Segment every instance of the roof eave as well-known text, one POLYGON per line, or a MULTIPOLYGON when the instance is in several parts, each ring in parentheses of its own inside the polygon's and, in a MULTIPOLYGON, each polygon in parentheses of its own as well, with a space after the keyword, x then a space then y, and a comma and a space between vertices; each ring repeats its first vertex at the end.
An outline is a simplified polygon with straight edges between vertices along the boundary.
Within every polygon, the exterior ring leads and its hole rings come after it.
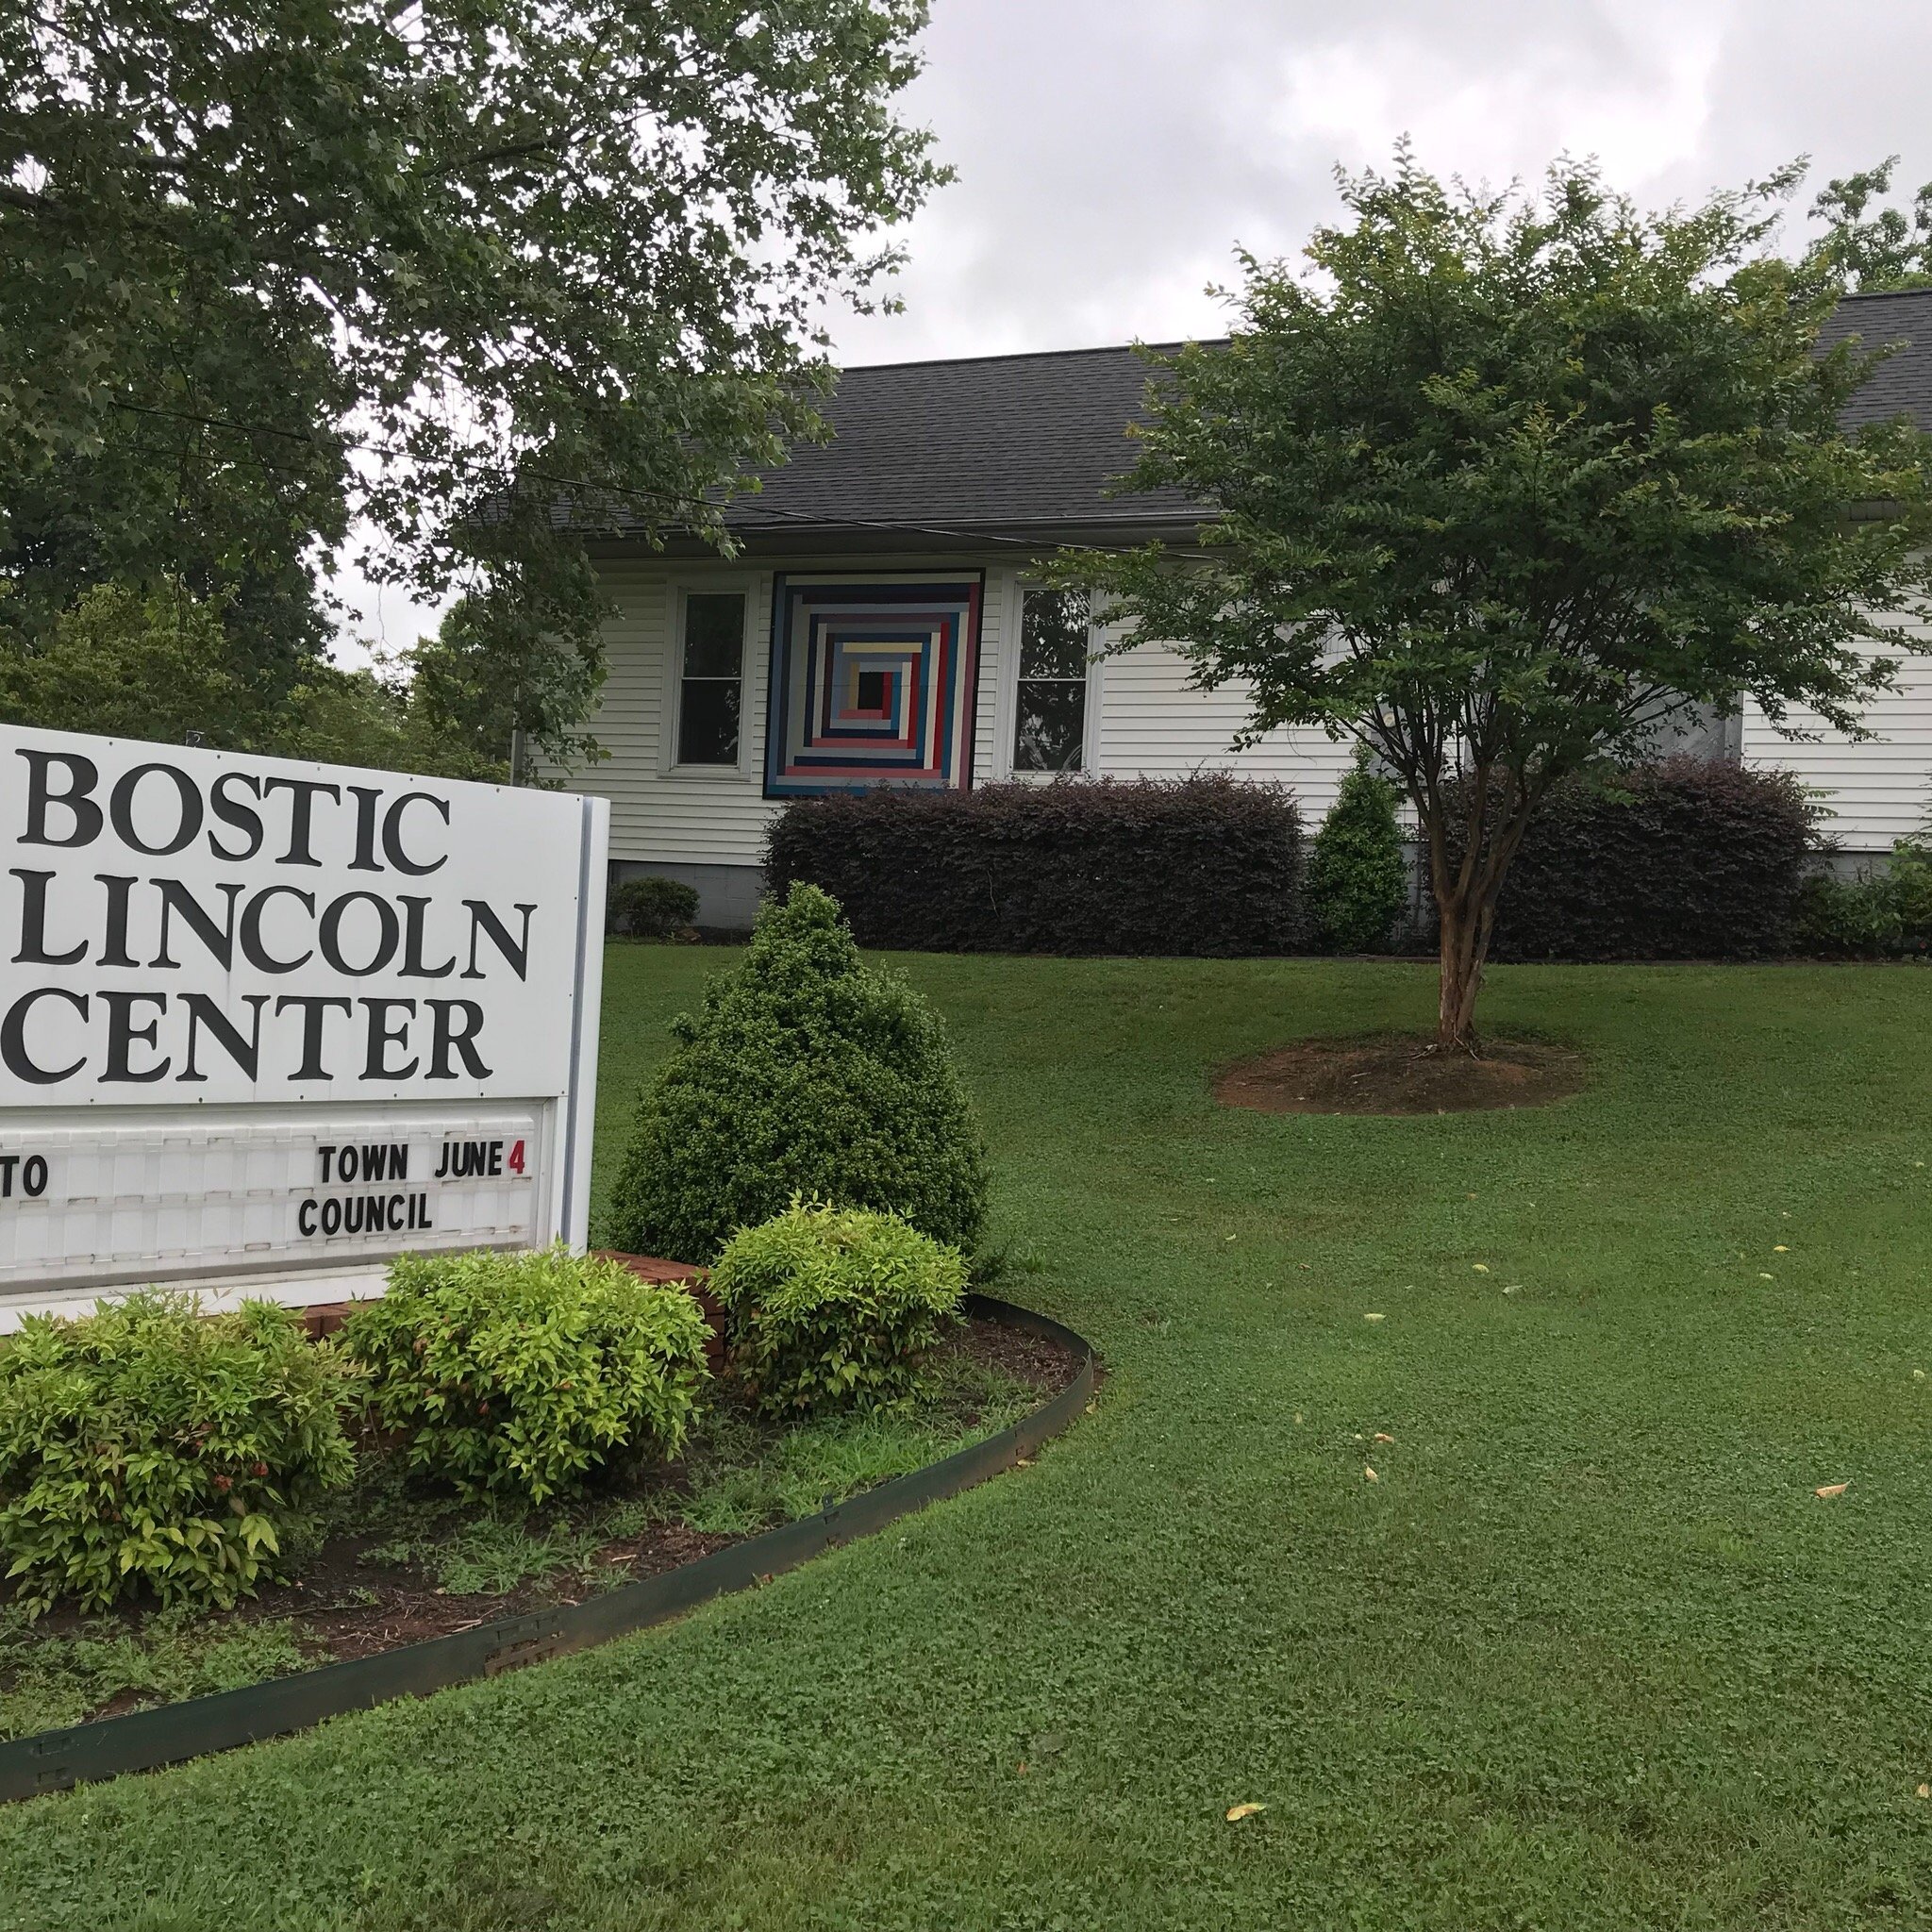
MULTIPOLYGON (((727 525, 741 556, 756 558, 788 554, 860 555, 870 553, 970 554, 994 551, 1041 556, 1066 547, 1132 544, 1193 538, 1204 512, 1124 518, 1005 520, 994 522, 919 521, 891 519, 831 521, 732 519, 727 525)), ((595 558, 663 557, 673 558, 719 558, 715 545, 687 531, 676 531, 655 543, 640 536, 619 532, 586 537, 586 546, 595 558)))

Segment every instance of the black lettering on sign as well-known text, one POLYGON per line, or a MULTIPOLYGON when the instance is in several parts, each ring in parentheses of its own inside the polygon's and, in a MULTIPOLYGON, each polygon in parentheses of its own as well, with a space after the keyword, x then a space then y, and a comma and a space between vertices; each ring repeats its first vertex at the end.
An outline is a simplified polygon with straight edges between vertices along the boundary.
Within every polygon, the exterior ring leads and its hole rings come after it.
POLYGON ((525 1143, 522 1139, 509 1143, 501 1139, 492 1141, 447 1141, 443 1143, 440 1163, 432 1177, 441 1180, 478 1177, 501 1177, 505 1173, 522 1176, 525 1172, 525 1143))
POLYGON ((341 1182, 408 1179, 408 1143, 379 1142, 318 1145, 324 1183, 333 1178, 341 1182))
POLYGON ((248 790, 259 800, 262 791, 258 778, 241 772, 224 772, 214 782, 210 790, 210 807, 214 817, 232 829, 244 833, 249 841, 239 851, 223 844, 210 830, 208 842, 211 854, 230 862, 243 862, 254 858, 263 844, 264 829, 260 814, 251 807, 228 797, 229 790, 248 790))
MULTIPOLYGON (((157 761, 131 768, 117 780, 110 792, 109 812, 114 831, 124 844, 148 857, 170 856, 192 842, 201 830, 205 809, 199 787, 183 770, 157 761), (173 802, 136 808, 142 781, 157 775, 171 783, 173 802), (172 815, 174 825, 153 843, 143 834, 166 827, 172 815)), ((150 800, 156 795, 151 785, 147 791, 150 800)))
POLYGON ((53 872, 13 868, 11 875, 23 882, 23 898, 20 950, 13 955, 13 962, 58 966, 76 963, 87 955, 87 941, 79 940, 72 947, 56 952, 47 949, 47 888, 56 875, 53 872))
POLYGON ((324 862, 314 856, 309 847, 314 799, 325 795, 333 802, 340 802, 340 787, 321 781, 276 777, 264 780, 260 791, 263 798, 275 791, 286 791, 291 795, 289 847, 277 862, 284 864, 318 867, 324 862))
POLYGON ((29 765, 26 825, 21 843, 79 848, 98 838, 104 824, 101 808, 91 797, 100 776, 94 761, 79 755, 22 748, 18 753, 29 765), (61 837, 49 830, 49 807, 60 807, 71 822, 61 837), (59 790, 53 789, 53 774, 55 766, 62 767, 69 782, 59 790))
POLYGON ((38 1198, 44 1194, 48 1181, 48 1162, 42 1155, 0 1155, 0 1199, 13 1199, 17 1194, 29 1198, 38 1198))
POLYGON ((84 1057, 60 1069, 44 1068, 33 1060, 26 1050, 26 1026, 34 1006, 43 998, 68 1002, 84 1023, 89 1017, 89 998, 60 987, 43 987, 27 991, 12 1004, 0 1023, 0 1059, 16 1079, 32 1084, 53 1084, 71 1078, 86 1064, 84 1057))

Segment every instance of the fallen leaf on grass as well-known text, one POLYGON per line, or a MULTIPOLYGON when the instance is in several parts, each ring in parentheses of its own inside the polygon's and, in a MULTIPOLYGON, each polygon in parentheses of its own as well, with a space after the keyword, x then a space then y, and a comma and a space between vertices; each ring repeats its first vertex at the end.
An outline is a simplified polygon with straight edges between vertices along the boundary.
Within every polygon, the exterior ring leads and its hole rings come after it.
POLYGON ((1774 1253, 1786 1253, 1790 1251, 1788 1244, 1776 1244, 1774 1249, 1774 1253))
POLYGON ((1379 1477, 1375 1470, 1371 1466, 1365 1465, 1364 1470, 1365 1480, 1372 1483, 1379 1482, 1379 1477))
POLYGON ((1814 1490, 1814 1495, 1821 1499, 1832 1499, 1844 1494, 1850 1486, 1848 1481, 1821 1486, 1814 1490))
POLYGON ((1226 1822, 1235 1823, 1265 1811, 1268 1807, 1264 1803, 1245 1802, 1230 1807, 1224 1814, 1226 1822))
POLYGON ((1366 1322, 1378 1323, 1386 1319, 1385 1314, 1378 1312, 1365 1313, 1363 1318, 1366 1322))
POLYGON ((1915 1795, 1922 1800, 1932 1799, 1932 1784, 1922 1783, 1917 1787, 1915 1795))
POLYGON ((1473 1264, 1473 1272, 1486 1273, 1490 1272, 1488 1265, 1480 1263, 1473 1264))
POLYGON ((1373 1438, 1376 1442, 1392 1444, 1394 1441, 1392 1435, 1385 1432, 1376 1432, 1373 1438))

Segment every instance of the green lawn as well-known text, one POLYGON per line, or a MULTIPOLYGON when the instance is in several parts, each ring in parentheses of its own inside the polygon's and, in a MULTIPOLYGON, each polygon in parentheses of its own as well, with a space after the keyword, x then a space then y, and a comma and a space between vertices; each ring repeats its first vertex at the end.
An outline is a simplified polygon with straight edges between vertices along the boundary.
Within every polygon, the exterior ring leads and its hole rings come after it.
MULTIPOLYGON (((1403 965, 915 959, 908 967, 949 1017, 996 1151, 1000 1291, 1071 1320, 1104 1349, 1112 1374, 1097 1411, 1031 1467, 669 1630, 276 1744, 0 1813, 0 1924, 89 1928, 839 1928, 839 1932, 1169 1928, 1818 1927, 1924 1924, 1931 1910, 1932 1563, 1932 973, 1904 969, 1516 969, 1492 975, 1489 1024, 1577 1042, 1594 1065, 1589 1091, 1547 1111, 1388 1121, 1231 1114, 1207 1097, 1218 1062, 1301 1034, 1422 1024, 1433 996, 1426 970, 1403 965)), ((600 1161, 610 1171, 632 1088, 719 953, 623 947, 609 956, 600 1161)))

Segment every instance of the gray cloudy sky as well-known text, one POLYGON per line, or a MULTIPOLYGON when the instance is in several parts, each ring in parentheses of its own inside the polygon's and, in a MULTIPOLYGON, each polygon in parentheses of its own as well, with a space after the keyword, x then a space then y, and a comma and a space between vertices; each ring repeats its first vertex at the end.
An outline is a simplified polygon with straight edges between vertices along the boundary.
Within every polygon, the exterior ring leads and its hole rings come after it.
MULTIPOLYGON (((902 315, 833 319, 840 359, 856 363, 1219 333, 1222 315, 1205 286, 1228 277, 1237 242, 1264 254, 1290 253, 1336 206, 1330 170, 1385 161, 1398 135, 1412 134, 1424 165, 1494 182, 1539 172, 1559 151, 1598 156, 1612 184, 1657 204, 1758 176, 1801 152, 1813 156, 1815 182, 1900 152, 1907 185, 1932 178, 1926 92, 1932 75, 1932 8, 1917 0, 934 0, 925 71, 905 104, 959 175, 908 229, 902 315)), ((348 580, 358 631, 404 646, 425 625, 420 612, 348 580)))

